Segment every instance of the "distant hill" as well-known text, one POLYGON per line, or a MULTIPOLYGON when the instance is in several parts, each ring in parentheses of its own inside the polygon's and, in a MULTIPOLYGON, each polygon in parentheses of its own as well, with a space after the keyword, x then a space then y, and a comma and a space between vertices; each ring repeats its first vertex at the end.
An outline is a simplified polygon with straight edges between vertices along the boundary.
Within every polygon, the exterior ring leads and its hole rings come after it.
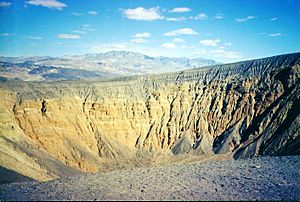
POLYGON ((216 61, 202 58, 189 59, 184 57, 180 58, 156 57, 152 57, 138 53, 123 51, 111 51, 106 53, 92 54, 78 55, 59 57, 0 57, 0 77, 11 78, 25 80, 68 80, 94 78, 121 76, 128 76, 150 74, 179 71, 218 64, 216 61))

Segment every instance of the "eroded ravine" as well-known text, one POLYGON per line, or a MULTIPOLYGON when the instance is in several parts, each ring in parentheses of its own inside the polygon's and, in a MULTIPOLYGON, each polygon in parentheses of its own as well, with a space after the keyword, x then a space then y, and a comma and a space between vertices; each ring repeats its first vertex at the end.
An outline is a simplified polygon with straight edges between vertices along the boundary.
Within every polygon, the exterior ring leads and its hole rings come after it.
POLYGON ((292 155, 300 153, 299 117, 300 75, 300 54, 296 53, 257 60, 190 70, 174 74, 165 74, 117 79, 113 81, 70 81, 50 83, 44 82, 15 82, 9 81, 1 83, 0 120, 1 166, 38 180, 47 180, 59 176, 72 175, 82 172, 95 172, 107 170, 109 166, 117 162, 138 163, 146 159, 153 161, 161 155, 171 156, 186 153, 197 155, 234 154, 235 158, 242 158, 263 155, 292 155))

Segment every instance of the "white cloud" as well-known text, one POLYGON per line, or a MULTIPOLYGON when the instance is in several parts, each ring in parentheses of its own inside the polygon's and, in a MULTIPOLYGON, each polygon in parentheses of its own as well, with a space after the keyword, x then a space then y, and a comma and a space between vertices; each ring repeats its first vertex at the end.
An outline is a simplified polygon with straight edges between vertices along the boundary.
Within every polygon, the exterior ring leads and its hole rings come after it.
POLYGON ((214 18, 219 20, 224 18, 225 17, 221 14, 216 14, 214 18))
POLYGON ((245 22, 249 20, 255 19, 258 17, 254 16, 248 16, 244 18, 240 18, 234 19, 238 22, 245 22))
POLYGON ((31 5, 47 7, 48 8, 54 9, 61 10, 65 7, 67 7, 67 5, 59 1, 55 0, 31 0, 26 2, 24 2, 31 5))
POLYGON ((0 2, 0 7, 3 7, 1 8, 5 7, 9 7, 13 4, 10 2, 0 2))
POLYGON ((215 49, 217 50, 213 50, 209 51, 210 54, 216 57, 226 58, 231 59, 236 59, 241 58, 241 54, 239 52, 231 51, 226 51, 222 49, 215 49))
POLYGON ((185 43, 185 41, 183 39, 179 38, 174 38, 172 41, 176 43, 185 43))
POLYGON ((276 17, 274 17, 269 19, 272 21, 275 21, 279 19, 276 17))
POLYGON ((216 50, 211 50, 210 53, 214 53, 218 54, 226 52, 224 51, 226 50, 218 49, 214 49, 216 50))
POLYGON ((88 46, 87 48, 92 52, 98 53, 99 52, 106 52, 115 50, 116 51, 124 51, 128 50, 128 45, 125 43, 99 43, 95 42, 97 43, 88 44, 88 46))
POLYGON ((206 46, 217 46, 217 45, 220 41, 220 39, 209 39, 205 40, 201 40, 199 43, 206 46))
POLYGON ((181 28, 183 29, 178 29, 173 31, 167 32, 162 35, 166 36, 170 36, 183 35, 195 35, 199 34, 192 29, 190 28, 181 28))
POLYGON ((83 27, 82 30, 89 32, 95 31, 95 28, 83 27))
POLYGON ((92 25, 90 24, 83 24, 82 27, 92 27, 92 25))
POLYGON ((24 38, 34 40, 41 40, 44 38, 37 36, 26 36, 22 38, 24 38))
POLYGON ((59 34, 58 33, 57 38, 64 39, 80 39, 80 35, 70 34, 59 34))
POLYGON ((177 7, 179 8, 175 8, 170 11, 172 13, 182 13, 191 11, 191 9, 186 7, 177 7))
POLYGON ((83 24, 82 27, 83 27, 82 30, 86 32, 96 31, 95 30, 95 28, 93 28, 93 25, 89 24, 83 24))
POLYGON ((84 34, 87 32, 80 30, 74 30, 73 33, 84 34))
POLYGON ((282 33, 273 33, 268 35, 271 37, 277 37, 282 36, 282 33))
POLYGON ((131 42, 140 44, 148 42, 144 39, 142 38, 136 38, 129 41, 131 41, 131 42))
POLYGON ((233 44, 230 42, 226 42, 228 43, 224 43, 224 46, 231 46, 233 44))
POLYGON ((208 18, 208 17, 205 13, 201 13, 199 14, 195 17, 193 18, 196 20, 204 20, 208 18))
POLYGON ((161 45, 163 48, 172 49, 176 48, 176 45, 172 43, 164 43, 161 45))
POLYGON ((183 21, 187 19, 184 17, 179 17, 175 18, 171 17, 173 18, 166 18, 167 21, 183 21))
POLYGON ((133 37, 142 38, 148 38, 152 35, 150 33, 146 32, 142 33, 138 33, 133 36, 133 37))
POLYGON ((96 11, 88 11, 88 14, 94 16, 98 15, 98 12, 96 11))
POLYGON ((3 33, 1 34, 0 35, 0 36, 5 37, 10 36, 10 34, 8 33, 3 33))
POLYGON ((73 12, 72 15, 77 16, 82 16, 83 14, 84 13, 73 12))
POLYGON ((164 19, 163 15, 162 17, 161 15, 158 7, 153 7, 148 9, 141 7, 136 7, 138 8, 130 9, 122 9, 123 15, 129 19, 136 20, 141 20, 150 21, 164 19))

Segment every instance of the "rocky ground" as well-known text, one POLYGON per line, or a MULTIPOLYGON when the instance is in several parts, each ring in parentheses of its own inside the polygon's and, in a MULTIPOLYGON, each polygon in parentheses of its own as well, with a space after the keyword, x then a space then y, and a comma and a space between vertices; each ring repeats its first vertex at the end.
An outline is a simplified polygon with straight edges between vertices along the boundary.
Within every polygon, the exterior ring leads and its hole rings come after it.
POLYGON ((265 157, 243 160, 233 160, 206 162, 183 163, 170 165, 120 170, 105 173, 97 174, 80 175, 46 182, 29 182, 5 184, 0 186, 0 200, 126 200, 235 200, 300 200, 300 156, 286 156, 284 157, 265 157))

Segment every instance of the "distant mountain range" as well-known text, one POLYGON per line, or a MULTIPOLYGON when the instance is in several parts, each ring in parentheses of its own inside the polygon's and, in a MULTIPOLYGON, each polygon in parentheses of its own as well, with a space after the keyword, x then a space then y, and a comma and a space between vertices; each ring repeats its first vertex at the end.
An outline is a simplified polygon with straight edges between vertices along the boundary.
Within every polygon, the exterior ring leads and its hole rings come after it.
POLYGON ((12 79, 31 80, 69 80, 121 76, 127 76, 160 73, 178 71, 219 64, 217 61, 201 58, 190 59, 184 57, 180 58, 158 57, 152 57, 135 52, 119 51, 111 51, 106 53, 92 54, 78 55, 58 57, 0 57, 0 77, 12 79))

